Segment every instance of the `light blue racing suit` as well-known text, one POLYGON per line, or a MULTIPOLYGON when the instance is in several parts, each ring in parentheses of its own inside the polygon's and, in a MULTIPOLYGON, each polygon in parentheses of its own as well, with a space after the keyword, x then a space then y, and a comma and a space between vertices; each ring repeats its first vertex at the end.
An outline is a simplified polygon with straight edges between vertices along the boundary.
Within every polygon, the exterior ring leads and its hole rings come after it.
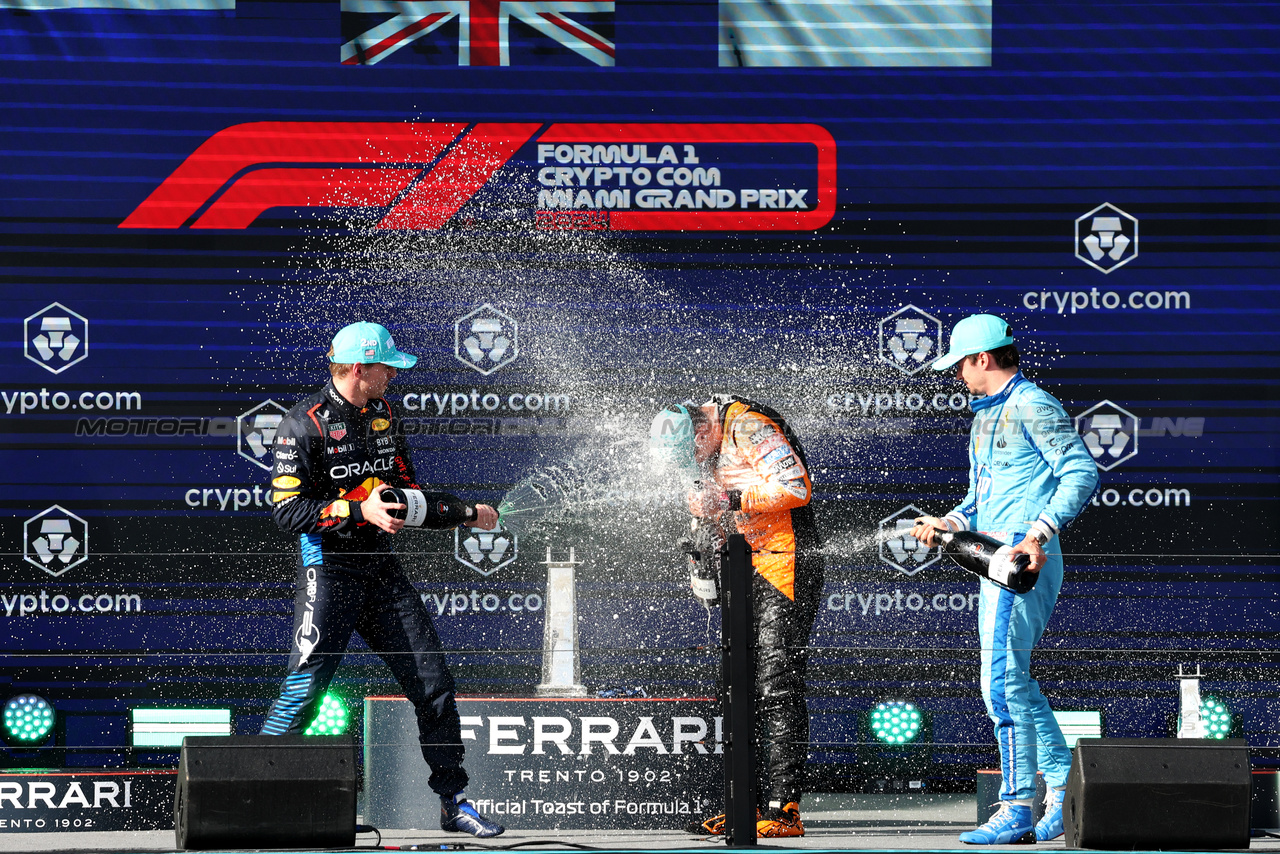
POLYGON ((1059 401, 1017 373, 1000 392, 974 400, 969 453, 970 462, 969 493, 945 519, 965 530, 980 531, 1011 545, 1019 544, 1031 529, 1051 537, 1044 548, 1047 558, 1035 587, 1026 594, 1016 594, 982 579, 979 612, 982 690, 1000 748, 1003 779, 1002 800, 1027 799, 1034 797, 1036 770, 1042 770, 1047 786, 1065 786, 1072 756, 1049 706, 1029 672, 1031 650, 1039 640, 1052 613, 1063 581, 1063 560, 1057 534, 1078 515, 1099 487, 1098 469, 1059 401))

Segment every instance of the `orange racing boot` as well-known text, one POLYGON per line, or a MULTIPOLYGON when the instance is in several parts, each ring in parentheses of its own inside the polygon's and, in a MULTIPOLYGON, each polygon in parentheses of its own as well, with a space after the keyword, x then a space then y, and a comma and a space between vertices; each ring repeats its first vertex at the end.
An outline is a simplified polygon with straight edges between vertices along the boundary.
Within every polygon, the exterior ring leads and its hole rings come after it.
POLYGON ((791 802, 780 808, 775 806, 776 802, 771 802, 769 809, 764 812, 757 824, 757 838, 804 837, 804 829, 800 816, 798 803, 791 802))

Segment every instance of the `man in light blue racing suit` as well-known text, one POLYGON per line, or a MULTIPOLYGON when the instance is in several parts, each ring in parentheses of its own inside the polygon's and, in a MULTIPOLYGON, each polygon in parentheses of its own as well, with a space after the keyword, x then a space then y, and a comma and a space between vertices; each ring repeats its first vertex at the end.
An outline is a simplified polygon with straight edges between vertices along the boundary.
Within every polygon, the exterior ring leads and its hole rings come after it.
POLYGON ((1026 379, 1018 369, 1018 355, 1010 327, 999 317, 982 313, 962 319, 953 329, 950 351, 932 365, 938 372, 954 367, 956 375, 977 398, 971 404, 974 414, 969 447, 970 472, 968 492, 960 504, 942 518, 927 516, 916 519, 911 535, 933 547, 938 530, 969 530, 985 532, 1031 558, 1029 569, 1040 573, 1034 589, 1018 595, 983 578, 980 597, 981 685, 987 710, 994 723, 1001 756, 1001 809, 983 826, 960 835, 960 841, 972 844, 1035 843, 1063 835, 1062 799, 1072 756, 1049 706, 1030 674, 1030 653, 1047 626, 1063 581, 1063 560, 1057 534, 1083 510, 1099 486, 1098 468, 1058 400, 1026 379), (1048 791, 1044 818, 1033 826, 1031 809, 1037 769, 1043 771, 1048 791))

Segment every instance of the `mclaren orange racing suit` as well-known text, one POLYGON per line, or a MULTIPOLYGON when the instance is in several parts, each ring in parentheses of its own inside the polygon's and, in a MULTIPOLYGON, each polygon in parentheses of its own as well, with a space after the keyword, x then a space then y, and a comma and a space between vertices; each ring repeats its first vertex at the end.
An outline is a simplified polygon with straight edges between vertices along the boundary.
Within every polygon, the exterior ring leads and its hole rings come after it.
POLYGON ((741 532, 752 549, 754 621, 757 651, 756 670, 759 799, 761 808, 799 802, 809 737, 809 721, 805 697, 808 643, 823 584, 823 564, 811 501, 813 488, 803 449, 788 424, 776 411, 741 397, 714 396, 723 434, 718 456, 710 461, 715 481, 727 495, 730 511, 721 521, 725 533, 741 532))

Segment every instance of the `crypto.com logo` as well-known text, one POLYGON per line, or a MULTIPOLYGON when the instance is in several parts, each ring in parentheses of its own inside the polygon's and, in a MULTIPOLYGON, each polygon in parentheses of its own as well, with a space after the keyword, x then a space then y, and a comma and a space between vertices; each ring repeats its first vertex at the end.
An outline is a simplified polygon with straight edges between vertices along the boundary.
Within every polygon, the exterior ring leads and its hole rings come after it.
POLYGON ((24 522, 24 559, 54 576, 58 576, 88 559, 88 526, 85 520, 56 504, 24 522))
POLYGON ((515 560, 517 556, 517 535, 504 529, 500 522, 496 529, 488 530, 469 529, 455 528, 455 559, 485 577, 515 560))
POLYGON ((56 302, 54 302, 24 320, 24 356, 54 374, 60 373, 88 356, 88 319, 56 302))
POLYGON ((1139 420, 1131 413, 1108 400, 1103 400, 1074 419, 1076 429, 1099 468, 1105 472, 1138 454, 1139 420))
POLYGON ((259 122, 230 126, 206 140, 120 224, 120 228, 191 229, 244 229, 270 207, 387 208, 376 226, 381 229, 440 229, 529 141, 573 149, 623 145, 812 146, 816 154, 813 207, 807 210, 610 210, 609 227, 615 230, 815 230, 827 224, 834 214, 836 198, 836 145, 828 130, 813 124, 553 124, 540 134, 542 123, 442 122, 415 123, 259 122))
POLYGON ((930 364, 938 355, 942 346, 942 323, 936 318, 913 305, 907 305, 879 322, 880 350, 880 359, 909 375, 915 374, 930 364))
POLYGON ((272 448, 279 424, 289 410, 272 400, 268 400, 237 416, 237 452, 264 470, 272 470, 274 463, 272 448))
POLYGON ((926 514, 913 505, 909 505, 880 521, 880 543, 879 556, 881 560, 907 575, 912 575, 939 560, 942 553, 927 546, 909 534, 915 518, 926 514))
POLYGON ((1138 256, 1138 220, 1110 204, 1103 204, 1077 219, 1075 223, 1075 256, 1105 274, 1117 269, 1138 256))
POLYGON ((488 375, 515 360, 518 355, 518 324, 514 319, 487 303, 455 321, 455 358, 484 375, 488 375))

